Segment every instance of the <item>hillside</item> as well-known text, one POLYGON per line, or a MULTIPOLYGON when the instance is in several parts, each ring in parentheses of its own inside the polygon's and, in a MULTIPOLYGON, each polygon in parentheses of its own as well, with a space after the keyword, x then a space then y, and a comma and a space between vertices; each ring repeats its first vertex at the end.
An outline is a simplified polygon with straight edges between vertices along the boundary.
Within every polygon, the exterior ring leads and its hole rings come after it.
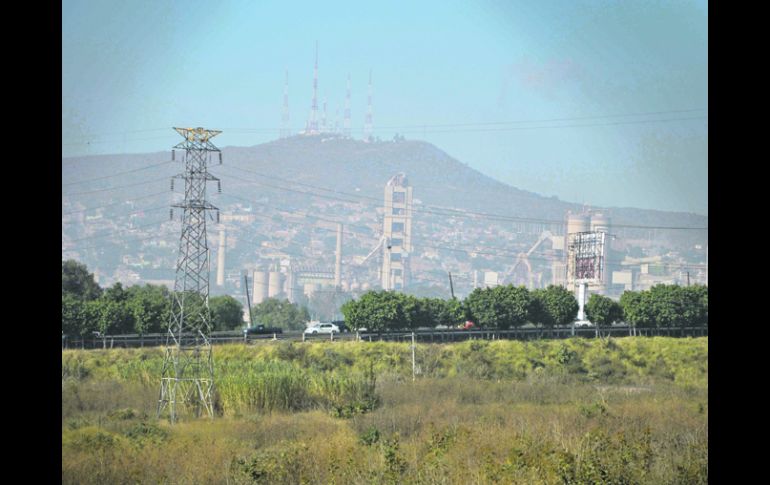
MULTIPOLYGON (((543 230, 561 233, 567 211, 579 211, 582 206, 504 184, 467 166, 426 141, 409 141, 366 143, 351 139, 297 136, 249 147, 223 147, 223 166, 214 160, 209 171, 221 178, 223 193, 218 195, 215 183, 210 186, 210 199, 227 216, 247 217, 248 221, 228 222, 227 271, 273 264, 281 253, 295 258, 298 264, 328 267, 333 266, 335 235, 324 221, 343 221, 346 228, 344 248, 349 275, 361 283, 378 279, 372 268, 353 268, 350 263, 362 258, 377 244, 381 223, 383 187, 391 176, 404 171, 413 189, 415 208, 413 269, 429 281, 444 285, 446 271, 466 273, 465 287, 470 288, 469 270, 512 271, 515 255, 531 248, 543 230), (500 215, 504 218, 459 213, 455 210, 500 215)), ((94 156, 62 159, 63 193, 62 257, 78 259, 111 278, 126 281, 173 280, 174 253, 178 238, 178 211, 173 222, 169 222, 169 204, 181 199, 182 181, 177 181, 174 194, 170 193, 169 178, 183 171, 180 152, 173 163, 169 151, 144 154, 94 156)), ((707 231, 637 229, 622 226, 707 227, 708 217, 691 214, 638 209, 591 207, 602 210, 612 218, 613 258, 617 264, 626 254, 634 256, 665 255, 673 251, 678 261, 704 262, 707 231)), ((553 255, 532 255, 536 272, 549 274, 553 255)), ((209 246, 216 250, 213 238, 209 246)))
MULTIPOLYGON (((427 142, 413 141, 368 143, 348 139, 296 136, 249 147, 223 147, 224 164, 252 170, 264 175, 287 179, 369 197, 381 198, 384 184, 394 173, 405 172, 414 188, 415 195, 423 204, 536 219, 562 220, 568 210, 580 210, 580 204, 562 201, 554 197, 547 197, 502 183, 464 164, 427 142)), ((110 155, 63 159, 63 181, 88 179, 134 169, 169 159, 168 152, 131 155, 110 155)), ((708 218, 697 214, 614 207, 594 209, 605 209, 616 224, 650 225, 683 227, 708 225, 708 218)), ((146 179, 146 174, 138 171, 135 175, 101 181, 98 188, 120 185, 146 179)), ((246 196, 237 185, 226 187, 235 195, 246 196)), ((178 172, 181 166, 163 168, 169 176, 178 172)), ((218 166, 214 165, 211 172, 217 173, 218 166)))

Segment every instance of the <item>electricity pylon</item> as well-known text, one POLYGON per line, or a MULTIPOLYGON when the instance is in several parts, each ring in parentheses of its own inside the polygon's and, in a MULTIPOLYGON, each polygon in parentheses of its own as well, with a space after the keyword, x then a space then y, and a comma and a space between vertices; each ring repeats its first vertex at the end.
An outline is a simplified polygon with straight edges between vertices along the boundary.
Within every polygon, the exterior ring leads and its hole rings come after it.
POLYGON ((184 179, 184 201, 171 206, 182 209, 182 229, 177 260, 174 292, 172 296, 172 309, 168 329, 157 412, 158 418, 168 408, 171 423, 176 422, 180 405, 192 411, 197 418, 204 409, 213 418, 212 396, 214 384, 212 353, 209 338, 211 329, 209 305, 209 277, 210 263, 206 235, 206 211, 216 211, 217 223, 219 219, 218 209, 206 200, 206 186, 208 181, 217 181, 221 193, 220 180, 207 172, 207 165, 213 152, 217 152, 221 163, 221 151, 209 141, 222 131, 200 128, 173 128, 185 139, 173 148, 184 149, 185 172, 172 178, 172 191, 174 179, 184 179))

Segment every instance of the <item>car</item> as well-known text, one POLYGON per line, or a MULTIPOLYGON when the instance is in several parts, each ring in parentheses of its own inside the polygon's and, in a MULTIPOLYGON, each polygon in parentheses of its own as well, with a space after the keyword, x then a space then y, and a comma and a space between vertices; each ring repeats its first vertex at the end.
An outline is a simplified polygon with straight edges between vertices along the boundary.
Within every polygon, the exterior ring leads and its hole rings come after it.
POLYGON ((578 320, 574 322, 574 326, 577 327, 589 327, 594 325, 590 322, 591 321, 586 320, 578 320))
POLYGON ((243 329, 244 336, 252 335, 271 334, 279 334, 283 333, 283 329, 276 327, 266 327, 261 324, 252 327, 243 329))
POLYGON ((345 326, 344 320, 340 320, 336 321, 332 321, 331 323, 338 326, 339 327, 339 331, 343 333, 348 333, 352 330, 346 325, 345 326))
POLYGON ((336 325, 332 323, 315 323, 307 327, 304 332, 306 334, 323 334, 340 333, 340 328, 336 325))

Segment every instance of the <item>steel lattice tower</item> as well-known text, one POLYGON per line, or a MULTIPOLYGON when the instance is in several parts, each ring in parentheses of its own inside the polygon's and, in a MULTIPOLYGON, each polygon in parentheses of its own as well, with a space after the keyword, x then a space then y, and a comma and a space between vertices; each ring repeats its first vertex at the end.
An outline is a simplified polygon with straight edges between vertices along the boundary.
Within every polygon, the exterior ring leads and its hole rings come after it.
POLYGON ((318 76, 318 42, 316 41, 314 72, 313 85, 313 96, 310 116, 306 125, 306 134, 318 134, 319 129, 318 124, 318 107, 317 98, 318 76))
POLYGON ((184 201, 171 206, 182 209, 182 229, 176 268, 176 276, 162 373, 157 414, 159 418, 168 409, 171 423, 177 420, 178 404, 194 412, 197 418, 204 409, 213 418, 212 396, 214 383, 212 354, 210 342, 209 279, 210 263, 206 235, 206 212, 213 210, 217 211, 217 223, 219 218, 218 209, 206 200, 206 186, 208 181, 217 181, 220 190, 219 179, 207 172, 207 165, 213 152, 217 152, 221 164, 221 151, 209 141, 221 131, 198 128, 173 128, 186 139, 173 148, 185 149, 185 172, 172 178, 172 191, 174 178, 184 179, 184 201))

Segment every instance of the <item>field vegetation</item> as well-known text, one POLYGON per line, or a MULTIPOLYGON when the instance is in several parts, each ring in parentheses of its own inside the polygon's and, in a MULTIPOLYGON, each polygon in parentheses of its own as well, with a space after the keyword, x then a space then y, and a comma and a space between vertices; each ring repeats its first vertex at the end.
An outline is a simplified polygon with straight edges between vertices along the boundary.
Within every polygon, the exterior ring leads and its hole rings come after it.
POLYGON ((683 339, 630 337, 610 340, 474 341, 452 344, 417 344, 417 376, 413 382, 410 344, 376 342, 263 343, 214 347, 217 417, 213 420, 186 415, 174 426, 156 416, 162 349, 67 350, 62 352, 62 483, 288 483, 351 484, 362 483, 708 483, 708 338, 683 339))

